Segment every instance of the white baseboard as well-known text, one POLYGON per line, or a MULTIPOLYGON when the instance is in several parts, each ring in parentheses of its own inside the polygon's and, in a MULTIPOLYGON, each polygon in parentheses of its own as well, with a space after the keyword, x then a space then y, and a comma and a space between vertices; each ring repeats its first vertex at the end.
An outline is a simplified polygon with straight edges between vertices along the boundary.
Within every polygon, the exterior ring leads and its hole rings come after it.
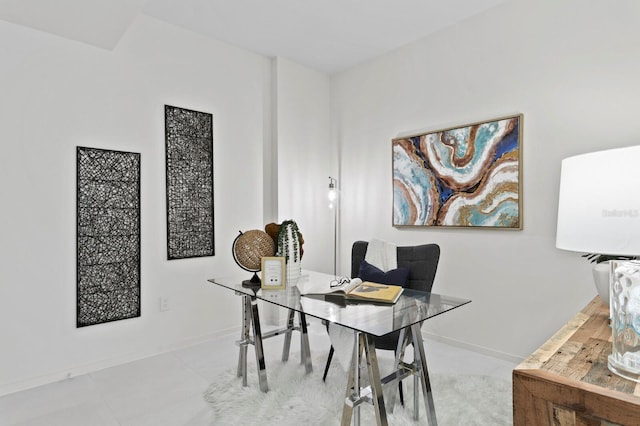
POLYGON ((239 335, 240 327, 232 328, 204 335, 187 338, 157 350, 141 351, 107 359, 100 360, 83 365, 73 366, 67 369, 29 378, 15 382, 0 384, 0 397, 44 385, 49 384, 120 365, 168 352, 185 348, 217 338, 234 333, 239 335))
POLYGON ((476 345, 461 341, 447 337, 438 335, 423 331, 423 337, 461 348, 465 349, 485 355, 511 362, 518 363, 522 362, 525 358, 511 354, 478 345, 476 345))

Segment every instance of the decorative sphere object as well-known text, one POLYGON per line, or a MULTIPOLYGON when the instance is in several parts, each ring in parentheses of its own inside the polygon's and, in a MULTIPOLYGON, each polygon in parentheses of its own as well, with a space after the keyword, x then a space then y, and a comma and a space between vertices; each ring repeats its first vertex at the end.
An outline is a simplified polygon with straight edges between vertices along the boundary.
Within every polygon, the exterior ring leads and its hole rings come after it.
POLYGON ((274 241, 266 232, 259 230, 250 230, 239 234, 233 242, 232 251, 234 259, 240 267, 250 272, 256 272, 261 270, 261 257, 267 257, 274 256, 275 252, 275 245, 274 241))

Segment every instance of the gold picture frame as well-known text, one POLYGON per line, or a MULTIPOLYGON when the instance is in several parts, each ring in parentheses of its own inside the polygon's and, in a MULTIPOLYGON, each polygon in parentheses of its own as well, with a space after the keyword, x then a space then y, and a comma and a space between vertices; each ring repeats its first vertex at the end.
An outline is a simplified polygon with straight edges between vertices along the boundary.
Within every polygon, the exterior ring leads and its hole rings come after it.
POLYGON ((522 191, 522 166, 523 114, 508 116, 445 129, 395 138, 392 142, 393 206, 392 223, 394 227, 416 226, 449 228, 523 230, 522 191))
POLYGON ((285 257, 261 257, 261 289, 284 289, 286 286, 286 280, 285 267, 286 261, 285 257))

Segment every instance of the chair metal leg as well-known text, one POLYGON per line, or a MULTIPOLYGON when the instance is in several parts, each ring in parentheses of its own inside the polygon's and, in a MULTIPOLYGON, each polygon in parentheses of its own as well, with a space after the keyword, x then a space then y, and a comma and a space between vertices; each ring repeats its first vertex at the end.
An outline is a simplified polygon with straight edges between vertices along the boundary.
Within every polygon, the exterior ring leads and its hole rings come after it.
POLYGON ((326 363, 322 380, 324 381, 325 383, 328 372, 334 353, 334 347, 332 346, 331 345, 327 361, 326 362, 326 363))

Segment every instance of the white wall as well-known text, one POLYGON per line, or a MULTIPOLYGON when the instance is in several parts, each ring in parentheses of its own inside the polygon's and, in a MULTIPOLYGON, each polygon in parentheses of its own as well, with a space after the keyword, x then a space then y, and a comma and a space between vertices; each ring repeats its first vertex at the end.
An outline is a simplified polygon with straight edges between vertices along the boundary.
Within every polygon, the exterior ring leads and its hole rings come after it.
POLYGON ((337 176, 336 145, 331 139, 330 122, 330 81, 328 76, 295 63, 284 58, 276 58, 276 105, 278 204, 278 222, 289 219, 295 219, 304 238, 304 255, 302 261, 303 268, 329 273, 333 271, 333 211, 328 208, 328 193, 329 176, 337 176))
POLYGON ((640 124, 637 105, 640 94, 640 46, 639 7, 634 0, 586 2, 576 1, 511 2, 332 78, 332 110, 333 134, 340 146, 342 183, 341 248, 342 273, 348 273, 350 243, 357 239, 381 238, 403 245, 437 242, 443 251, 433 291, 473 299, 470 305, 427 322, 424 330, 464 344, 513 357, 525 357, 596 295, 588 264, 577 254, 554 249, 560 160, 573 154, 640 143, 640 124), (523 157, 524 231, 463 230, 428 228, 392 228, 391 139, 400 135, 490 119, 514 113, 524 113, 523 157))
POLYGON ((239 272, 230 255, 230 246, 238 231, 262 226, 263 143, 269 139, 264 120, 269 120, 271 72, 269 59, 212 41, 146 17, 138 17, 114 51, 107 51, 0 21, 0 221, 3 225, 0 249, 0 394, 158 352, 238 327, 239 305, 234 295, 205 282, 212 276, 239 272), (75 261, 76 145, 141 153, 142 293, 142 317, 77 329, 75 323, 76 272, 75 261), (215 257, 166 261, 164 105, 169 104, 212 113, 214 130, 215 257), (170 311, 158 312, 158 296, 168 297, 170 311))

